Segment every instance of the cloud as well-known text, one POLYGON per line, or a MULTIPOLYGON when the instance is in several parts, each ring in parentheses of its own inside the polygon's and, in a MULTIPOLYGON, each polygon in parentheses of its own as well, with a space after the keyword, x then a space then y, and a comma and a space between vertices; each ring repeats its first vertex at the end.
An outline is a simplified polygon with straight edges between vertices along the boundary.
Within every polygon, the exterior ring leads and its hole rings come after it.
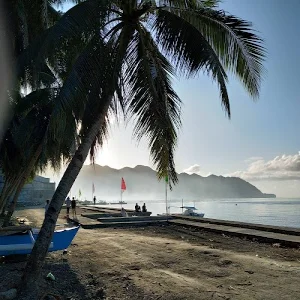
POLYGON ((251 157, 245 160, 245 162, 249 164, 250 163, 254 161, 263 160, 263 157, 251 157))
POLYGON ((197 164, 195 164, 191 166, 190 167, 182 171, 185 173, 195 173, 197 174, 201 172, 201 167, 197 164))
POLYGON ((245 171, 239 171, 226 175, 233 177, 238 177, 242 178, 246 180, 300 180, 300 153, 293 155, 285 155, 277 156, 271 160, 267 161, 258 156, 256 159, 251 158, 246 160, 248 164, 248 169, 245 171))
POLYGON ((206 172, 202 167, 199 166, 201 165, 195 164, 191 166, 184 170, 183 169, 183 173, 191 174, 195 174, 206 177, 212 175, 210 172, 206 172))

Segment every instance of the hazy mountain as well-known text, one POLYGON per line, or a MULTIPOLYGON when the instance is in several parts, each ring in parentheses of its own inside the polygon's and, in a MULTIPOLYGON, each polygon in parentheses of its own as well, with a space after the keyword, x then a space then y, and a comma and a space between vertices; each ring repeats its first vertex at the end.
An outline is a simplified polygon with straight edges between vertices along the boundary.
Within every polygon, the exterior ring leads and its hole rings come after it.
MULTIPOLYGON (((78 195, 80 189, 82 194, 81 198, 91 200, 92 196, 92 185, 95 184, 95 194, 98 200, 120 200, 120 194, 121 178, 123 177, 126 183, 127 189, 123 196, 123 200, 162 200, 165 196, 165 180, 157 181, 156 172, 150 168, 145 166, 137 166, 134 168, 127 167, 119 170, 111 168, 107 166, 94 165, 85 165, 82 169, 72 188, 72 195, 78 195)), ((265 194, 249 183, 239 178, 233 177, 227 177, 211 175, 207 177, 202 177, 195 174, 190 175, 185 173, 178 174, 179 183, 169 193, 169 199, 178 199, 193 200, 209 198, 258 198, 277 197, 272 194, 265 194)))

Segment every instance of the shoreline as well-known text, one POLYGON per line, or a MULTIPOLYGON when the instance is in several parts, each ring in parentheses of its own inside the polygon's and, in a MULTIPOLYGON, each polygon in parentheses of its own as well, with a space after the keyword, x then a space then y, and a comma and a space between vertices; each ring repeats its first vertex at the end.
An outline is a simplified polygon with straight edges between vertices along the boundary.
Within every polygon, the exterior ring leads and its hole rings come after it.
MULTIPOLYGON (((298 280, 300 272, 300 249, 292 249, 224 235, 200 230, 190 229, 175 225, 163 225, 138 228, 126 228, 80 229, 72 244, 65 255, 59 251, 50 253, 47 257, 40 286, 42 291, 50 291, 59 295, 64 299, 125 299, 139 300, 144 299, 164 299, 168 300, 179 299, 275 299, 298 299, 298 280), (56 281, 48 281, 44 278, 49 270, 56 277, 56 281)), ((10 289, 22 273, 24 262, 1 264, 0 273, 0 291, 10 289)), ((16 212, 19 216, 23 215, 38 225, 42 223, 43 209, 30 209, 16 212)), ((58 222, 63 222, 64 211, 62 211, 58 222)))

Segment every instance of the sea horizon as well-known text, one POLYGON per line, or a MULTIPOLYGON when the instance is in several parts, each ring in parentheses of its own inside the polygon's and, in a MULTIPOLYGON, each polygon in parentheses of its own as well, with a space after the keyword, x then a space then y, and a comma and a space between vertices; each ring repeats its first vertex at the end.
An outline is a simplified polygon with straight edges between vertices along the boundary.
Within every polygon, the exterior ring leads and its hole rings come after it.
MULTIPOLYGON (((225 220, 246 222, 258 224, 293 227, 300 228, 300 197, 298 198, 229 198, 198 200, 186 201, 182 202, 184 206, 195 206, 198 212, 202 212, 205 213, 205 218, 209 218, 225 220)), ((144 200, 122 199, 127 203, 122 205, 126 209, 134 209, 135 202, 141 205, 146 202, 147 209, 152 212, 152 216, 166 212, 166 204, 165 200, 144 200)), ((178 199, 168 199, 168 206, 171 214, 181 213, 182 211, 181 207, 182 201, 178 199)), ((119 200, 107 201, 108 202, 118 202, 119 200)), ((117 207, 121 204, 114 204, 113 207, 117 207)), ((95 203, 101 207, 103 205, 95 203)))

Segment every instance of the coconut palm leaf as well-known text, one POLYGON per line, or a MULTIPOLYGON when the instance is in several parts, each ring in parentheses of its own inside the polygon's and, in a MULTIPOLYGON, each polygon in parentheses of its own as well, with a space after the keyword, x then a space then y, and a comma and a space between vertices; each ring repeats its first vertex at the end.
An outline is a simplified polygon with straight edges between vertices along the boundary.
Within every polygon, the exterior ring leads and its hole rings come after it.
POLYGON ((169 6, 178 8, 193 9, 197 8, 200 6, 206 8, 212 8, 217 7, 218 3, 219 5, 220 0, 159 0, 158 3, 158 4, 160 7, 164 7, 169 6))
POLYGON ((64 43, 67 40, 80 37, 84 39, 89 39, 90 35, 98 31, 101 26, 101 22, 105 19, 105 13, 107 10, 107 6, 108 0, 88 0, 75 6, 65 13, 56 24, 43 32, 22 54, 18 59, 18 75, 22 76, 27 68, 32 65, 33 60, 36 68, 41 65, 43 65, 45 60, 49 55, 53 55, 53 53, 61 51, 61 47, 64 43), (83 14, 85 17, 81 18, 83 14))
POLYGON ((194 76, 201 71, 207 72, 219 84, 221 98, 221 102, 228 116, 230 117, 230 103, 226 85, 227 79, 226 73, 215 51, 201 33, 187 22, 176 15, 163 10, 159 12, 154 26, 156 33, 157 42, 175 65, 178 72, 189 77, 194 76))
POLYGON ((59 97, 57 98, 50 126, 53 134, 59 141, 64 135, 64 129, 66 125, 65 117, 69 114, 73 114, 77 120, 81 119, 85 113, 93 118, 101 102, 99 98, 104 92, 103 87, 107 86, 107 78, 110 78, 112 66, 111 65, 111 54, 101 39, 95 37, 81 54, 76 61, 60 92, 59 97), (91 95, 98 101, 91 102, 91 95), (75 85, 77 89, 73 89, 75 85))
MULTIPOLYGON (((180 25, 187 30, 193 29, 193 35, 195 40, 198 38, 196 30, 204 37, 211 46, 226 69, 234 73, 241 81, 251 96, 258 97, 261 79, 264 70, 263 65, 265 54, 265 50, 262 44, 262 39, 257 36, 251 28, 252 24, 248 22, 231 15, 226 15, 224 11, 217 10, 208 8, 204 8, 199 5, 196 9, 183 9, 168 7, 159 10, 155 26, 158 30, 164 26, 164 20, 171 18, 171 14, 178 16, 182 21, 180 25)), ((188 48, 190 45, 186 45, 188 48)))
POLYGON ((169 174, 170 179, 175 183, 177 182, 177 175, 175 170, 174 155, 177 139, 177 135, 176 131, 180 125, 180 105, 181 101, 172 88, 170 77, 173 72, 172 66, 159 51, 151 37, 150 33, 140 25, 137 30, 133 44, 136 44, 136 51, 132 50, 129 59, 133 59, 127 71, 127 76, 126 80, 131 88, 128 98, 128 110, 135 118, 135 124, 134 133, 139 141, 142 137, 147 137, 152 158, 158 172, 159 179, 169 174))

